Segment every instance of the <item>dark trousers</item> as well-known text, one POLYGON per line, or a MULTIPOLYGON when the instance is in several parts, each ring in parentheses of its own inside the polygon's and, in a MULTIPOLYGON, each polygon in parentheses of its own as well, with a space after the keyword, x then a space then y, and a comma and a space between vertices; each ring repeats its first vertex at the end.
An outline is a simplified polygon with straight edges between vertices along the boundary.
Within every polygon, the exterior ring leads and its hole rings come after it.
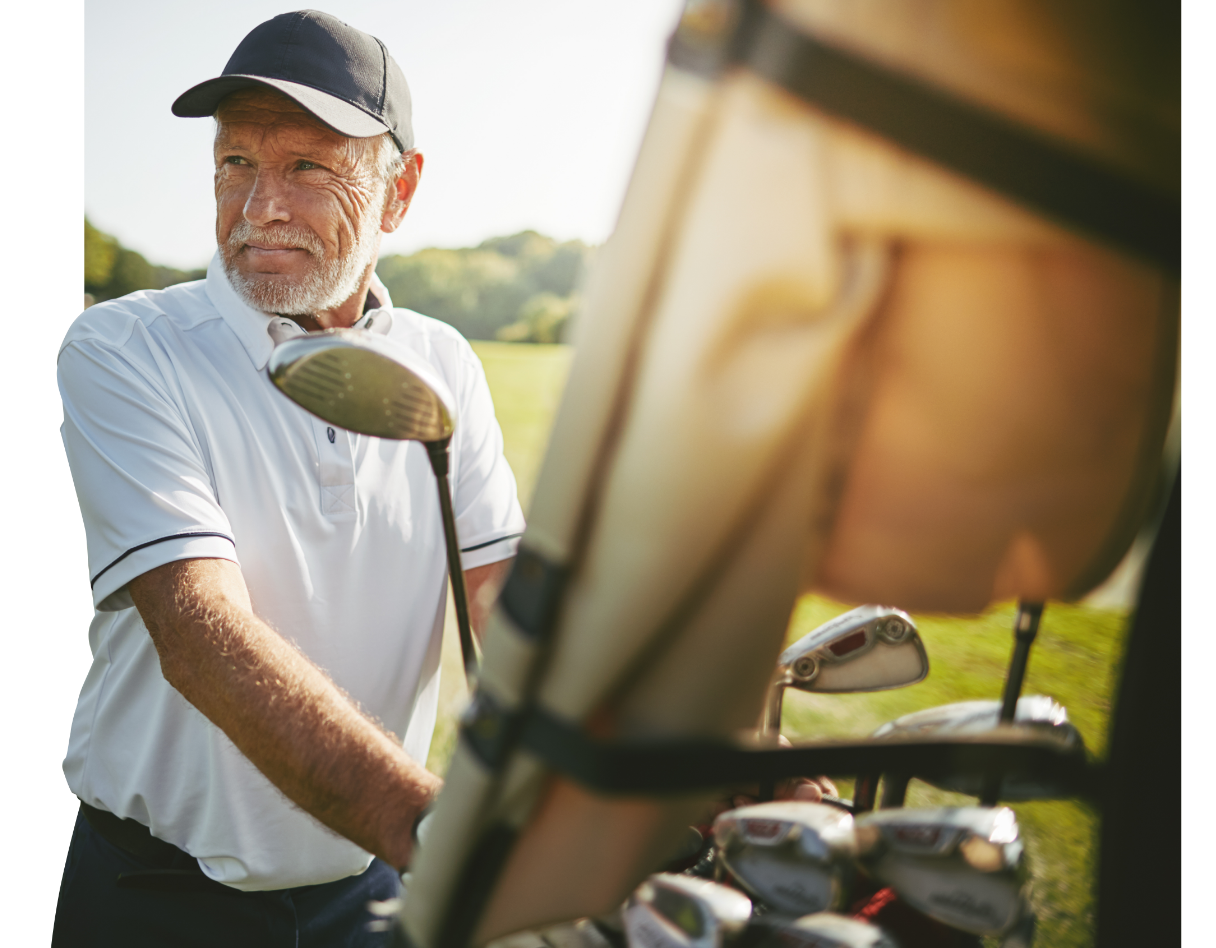
POLYGON ((197 871, 197 862, 183 852, 161 865, 149 866, 103 838, 78 814, 61 884, 52 944, 53 948, 332 948, 383 948, 389 944, 389 934, 367 931, 373 917, 366 909, 367 902, 398 897, 401 883, 395 870, 377 858, 362 875, 324 884, 261 892, 241 892, 211 881, 197 871))

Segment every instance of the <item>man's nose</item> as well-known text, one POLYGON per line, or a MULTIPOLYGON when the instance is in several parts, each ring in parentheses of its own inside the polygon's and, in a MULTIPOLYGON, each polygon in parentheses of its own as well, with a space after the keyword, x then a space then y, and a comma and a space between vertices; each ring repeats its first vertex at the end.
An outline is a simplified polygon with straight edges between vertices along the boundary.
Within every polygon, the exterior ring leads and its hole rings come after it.
POLYGON ((244 206, 243 215, 251 224, 262 226, 274 223, 284 223, 290 221, 291 217, 289 189, 282 177, 268 170, 259 169, 250 192, 244 206))

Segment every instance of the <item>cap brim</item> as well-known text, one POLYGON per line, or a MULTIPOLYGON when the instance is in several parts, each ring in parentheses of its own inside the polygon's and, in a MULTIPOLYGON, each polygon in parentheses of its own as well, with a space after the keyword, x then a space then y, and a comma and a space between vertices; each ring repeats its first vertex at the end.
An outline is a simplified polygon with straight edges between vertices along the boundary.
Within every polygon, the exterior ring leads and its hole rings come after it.
POLYGON ((346 101, 312 87, 284 80, 247 75, 234 74, 222 76, 200 83, 179 96, 172 105, 172 114, 182 117, 205 117, 214 115, 221 100, 232 92, 247 88, 260 86, 270 88, 290 98, 334 131, 349 137, 364 138, 376 136, 391 131, 383 122, 346 101))

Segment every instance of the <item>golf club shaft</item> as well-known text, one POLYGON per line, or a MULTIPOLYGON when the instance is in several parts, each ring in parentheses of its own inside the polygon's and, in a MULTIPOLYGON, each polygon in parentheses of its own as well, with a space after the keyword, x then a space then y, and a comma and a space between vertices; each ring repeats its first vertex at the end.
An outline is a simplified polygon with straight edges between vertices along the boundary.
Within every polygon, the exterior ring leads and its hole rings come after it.
POLYGON ((1020 696, 1031 647, 1036 637, 1043 608, 1043 603, 1034 603, 1020 602, 1015 623, 1015 642, 1005 687, 999 721, 1003 724, 1012 723, 1015 717, 1017 702, 1020 696))
POLYGON ((910 778, 907 774, 888 773, 883 776, 882 793, 879 807, 885 809, 900 807, 904 805, 910 778))
POLYGON ((439 441, 427 442, 426 447, 437 481, 451 584, 459 632, 463 663, 469 688, 473 688, 478 670, 478 660, 471 629, 465 580, 453 511, 448 473, 450 437, 439 441))
POLYGON ((879 775, 875 774, 858 775, 855 780, 853 798, 855 813, 869 812, 875 808, 879 775))
MULTIPOLYGON (((759 733, 762 740, 767 740, 774 744, 779 744, 785 682, 779 680, 770 685, 759 733)), ((773 801, 775 794, 775 780, 763 780, 759 786, 758 801, 763 802, 773 801)))
MULTIPOLYGON (((1037 634, 1043 608, 1043 603, 1032 603, 1020 601, 1015 621, 1015 640, 998 720, 1000 724, 1011 724, 1014 720, 1028 662, 1030 650, 1037 634)), ((1001 781, 999 777, 989 777, 984 782, 981 803, 986 806, 994 806, 999 798, 1001 781)))

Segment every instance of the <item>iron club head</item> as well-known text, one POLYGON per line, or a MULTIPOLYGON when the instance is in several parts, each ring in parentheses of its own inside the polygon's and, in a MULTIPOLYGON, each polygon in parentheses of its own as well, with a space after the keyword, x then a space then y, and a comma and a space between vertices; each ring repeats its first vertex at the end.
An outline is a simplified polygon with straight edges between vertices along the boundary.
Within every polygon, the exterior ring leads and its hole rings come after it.
POLYGON ((1013 930, 1027 913, 1027 875, 1016 817, 1009 808, 971 807, 964 808, 884 809, 858 817, 855 826, 859 862, 870 876, 894 889, 909 905, 945 924, 976 935, 999 936, 1013 930))
POLYGON ((752 902, 739 891, 710 881, 689 876, 660 873, 651 876, 627 900, 623 913, 627 941, 630 948, 720 948, 745 928, 752 911, 752 902))
POLYGON ((897 943, 876 925, 830 912, 819 912, 794 919, 768 915, 754 918, 738 944, 747 948, 898 948, 897 943))
POLYGON ((444 382, 427 362, 412 351, 386 337, 357 329, 333 329, 289 339, 274 349, 267 369, 271 379, 288 397, 327 422, 358 433, 392 439, 437 442, 451 436, 455 428, 454 401, 444 382))
MULTIPOLYGON (((881 726, 872 736, 876 738, 896 738, 913 735, 978 734, 998 728, 1001 701, 978 700, 939 706, 908 714, 881 726)), ((1049 696, 1022 696, 1017 703, 1013 726, 1056 738, 1077 754, 1084 754, 1084 743, 1080 732, 1069 722, 1066 709, 1049 696)), ((1053 786, 1049 781, 1010 774, 1001 781, 1000 799, 1018 801, 1050 798, 1069 794, 1069 789, 1053 786)), ((980 775, 959 774, 943 779, 931 779, 926 781, 942 789, 970 795, 980 795, 983 780, 980 775)))
POLYGON ((803 801, 778 801, 743 807, 718 815, 713 828, 716 856, 741 886, 773 911, 797 916, 842 906, 851 882, 855 846, 852 815, 836 807, 803 801))
POLYGON ((864 605, 851 610, 816 628, 789 647, 780 656, 767 697, 761 734, 773 734, 779 731, 784 690, 788 687, 810 692, 829 693, 850 693, 886 690, 916 683, 924 679, 930 670, 927 654, 911 616, 898 609, 876 605, 864 605))
POLYGON ((778 674, 788 686, 807 691, 826 693, 848 693, 886 690, 919 682, 927 676, 929 669, 928 658, 914 622, 908 614, 898 609, 864 604, 816 628, 784 651, 778 660, 778 674))

